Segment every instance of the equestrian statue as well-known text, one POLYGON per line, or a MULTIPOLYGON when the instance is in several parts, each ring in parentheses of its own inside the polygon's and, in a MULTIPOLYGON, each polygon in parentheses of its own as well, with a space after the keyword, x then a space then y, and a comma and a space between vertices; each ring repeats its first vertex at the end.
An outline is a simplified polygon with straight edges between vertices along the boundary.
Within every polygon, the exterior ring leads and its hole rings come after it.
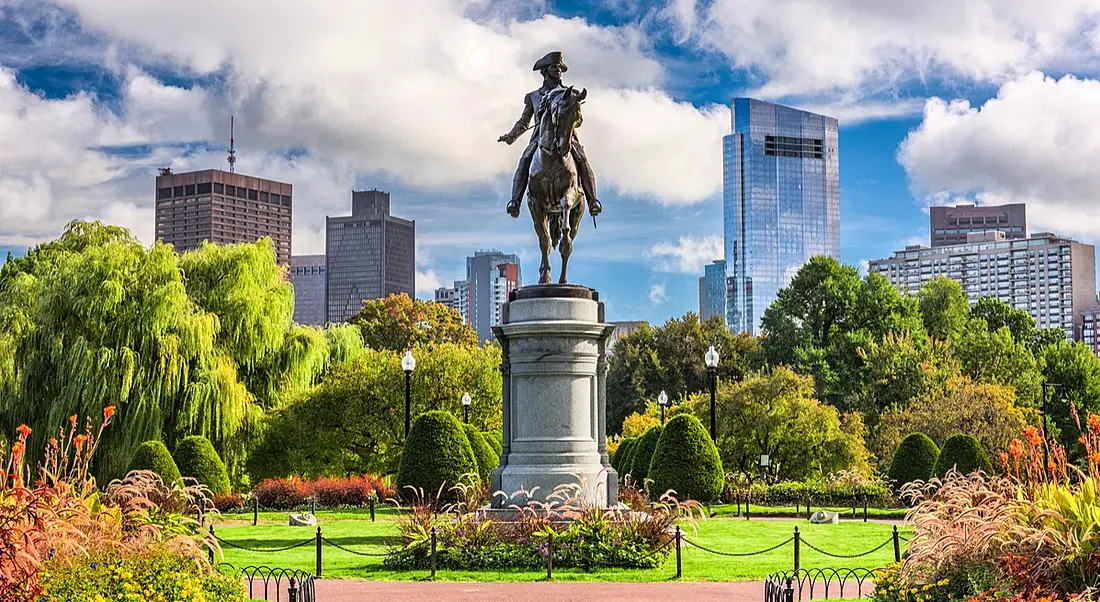
POLYGON ((511 130, 497 139, 510 145, 529 128, 533 130, 530 140, 521 157, 513 183, 512 196, 506 208, 509 215, 518 219, 523 193, 527 190, 529 207, 539 239, 542 258, 539 284, 551 284, 549 256, 551 247, 558 248, 562 259, 559 282, 566 285, 568 261, 583 216, 582 201, 586 201, 594 222, 603 209, 595 194, 596 181, 583 148, 576 137, 576 130, 582 123, 581 106, 587 95, 586 89, 579 90, 562 85, 562 74, 567 71, 561 52, 551 52, 535 63, 533 70, 543 74, 543 86, 525 95, 523 113, 511 130))

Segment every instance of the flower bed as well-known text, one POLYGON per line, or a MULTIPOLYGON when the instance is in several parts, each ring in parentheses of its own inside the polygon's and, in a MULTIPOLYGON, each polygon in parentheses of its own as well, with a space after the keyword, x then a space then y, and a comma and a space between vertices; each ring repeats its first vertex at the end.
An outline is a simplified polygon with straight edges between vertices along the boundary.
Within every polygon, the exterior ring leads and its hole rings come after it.
POLYGON ((271 479, 265 479, 254 488, 253 493, 261 508, 276 510, 292 510, 306 504, 311 500, 316 501, 318 507, 328 508, 349 507, 359 507, 367 505, 372 495, 383 501, 394 497, 394 490, 379 477, 371 475, 363 475, 338 479, 330 478, 321 478, 314 480, 305 480, 298 477, 271 479))

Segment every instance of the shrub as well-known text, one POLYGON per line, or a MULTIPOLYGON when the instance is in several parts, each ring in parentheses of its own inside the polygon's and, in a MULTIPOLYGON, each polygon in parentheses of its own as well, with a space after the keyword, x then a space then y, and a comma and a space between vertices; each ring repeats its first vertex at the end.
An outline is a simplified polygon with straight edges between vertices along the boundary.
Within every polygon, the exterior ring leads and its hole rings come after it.
POLYGON ((987 474, 992 474, 992 467, 984 449, 978 440, 970 435, 956 434, 947 439, 934 467, 934 475, 942 477, 953 468, 962 474, 969 474, 979 470, 987 474))
POLYGON ((916 432, 907 436, 898 447, 891 462, 888 474, 889 479, 896 490, 900 490, 905 484, 916 481, 927 481, 933 474, 940 451, 932 439, 920 432, 916 432))
POLYGON ((654 426, 647 431, 639 438, 634 452, 631 459, 631 469, 630 471, 632 480, 644 489, 645 483, 649 470, 651 460, 662 430, 662 426, 654 426))
POLYGON ((419 494, 433 499, 438 495, 442 500, 453 501, 456 496, 450 488, 465 481, 466 475, 477 474, 477 463, 472 448, 461 424, 450 412, 435 410, 420 415, 413 424, 403 450, 397 481, 398 495, 405 498, 419 494))
POLYGON ((692 415, 686 413, 675 416, 663 427, 651 462, 648 476, 653 482, 650 487, 651 494, 661 494, 669 490, 675 490, 677 500, 693 500, 708 502, 718 498, 723 488, 723 469, 717 449, 700 421, 692 415))
POLYGON ((301 506, 312 495, 312 491, 308 484, 296 477, 286 479, 266 479, 260 482, 253 490, 253 494, 260 506, 265 509, 282 510, 289 510, 301 506))
POLYGON ((370 499, 378 488, 379 478, 369 475, 363 475, 339 479, 323 478, 303 483, 305 490, 315 499, 318 506, 326 508, 347 507, 359 507, 369 504, 370 499))
POLYGON ((169 484, 176 482, 182 477, 179 470, 169 451, 163 442, 159 440, 150 440, 141 444, 133 455, 127 472, 138 470, 149 470, 159 475, 164 483, 169 484))
POLYGON ((481 433, 471 425, 467 424, 463 424, 463 428, 470 444, 477 464, 479 478, 483 482, 488 482, 491 471, 499 465, 500 455, 494 451, 486 441, 481 433))
POLYGON ((486 431, 481 433, 487 444, 492 448, 499 459, 502 455, 503 451, 502 442, 502 433, 495 431, 486 431))
POLYGON ((228 493, 230 489, 229 480, 225 466, 208 439, 201 436, 190 436, 183 439, 177 446, 174 458, 180 473, 184 478, 194 478, 198 483, 207 487, 214 494, 221 494, 228 493))
POLYGON ((616 470, 620 477, 620 479, 628 473, 630 468, 629 460, 631 456, 631 452, 637 440, 636 438, 625 438, 620 441, 619 446, 612 460, 612 465, 616 470))
POLYGON ((221 513, 225 513, 240 509, 244 507, 244 500, 242 495, 238 492, 231 492, 227 494, 221 494, 213 496, 213 506, 221 513))

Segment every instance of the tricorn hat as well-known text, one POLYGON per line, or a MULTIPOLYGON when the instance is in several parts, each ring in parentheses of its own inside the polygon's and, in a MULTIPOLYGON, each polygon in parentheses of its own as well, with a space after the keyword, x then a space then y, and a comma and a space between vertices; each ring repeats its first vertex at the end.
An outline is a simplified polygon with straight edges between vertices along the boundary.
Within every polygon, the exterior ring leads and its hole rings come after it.
POLYGON ((562 58, 562 51, 551 51, 534 64, 533 71, 539 71, 553 64, 559 64, 563 72, 567 71, 568 69, 562 58))

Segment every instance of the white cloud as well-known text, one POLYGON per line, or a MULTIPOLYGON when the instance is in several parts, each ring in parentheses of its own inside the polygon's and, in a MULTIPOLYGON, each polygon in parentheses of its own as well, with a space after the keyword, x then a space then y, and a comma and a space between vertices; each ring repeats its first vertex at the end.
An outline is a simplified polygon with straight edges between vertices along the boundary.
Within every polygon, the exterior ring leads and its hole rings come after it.
POLYGON ((928 198, 930 203, 956 202, 962 198, 983 204, 1027 202, 1030 231, 1046 230, 1093 239, 1100 238, 1100 207, 1096 202, 1096 182, 1100 181, 1100 124, 1094 115, 1100 102, 1100 81, 1067 76, 1057 80, 1034 72, 1004 84, 996 97, 975 108, 964 100, 945 101, 937 98, 927 102, 922 123, 905 138, 898 151, 898 160, 907 171, 915 194, 928 198))
POLYGON ((858 271, 861 276, 866 276, 869 270, 869 259, 860 259, 858 262, 858 271))
POLYGON ((684 33, 693 33, 701 44, 723 51, 736 66, 749 69, 766 80, 757 93, 770 97, 862 88, 885 89, 902 80, 923 78, 936 74, 993 82, 1044 67, 1066 68, 1096 60, 1100 5, 1094 0, 1059 0, 1053 3, 1036 0, 879 0, 715 0, 690 11, 693 2, 673 0, 667 12, 684 33))
POLYGON ((416 281, 416 294, 425 296, 432 297, 436 288, 443 286, 443 281, 434 270, 417 270, 415 277, 416 281))
POLYGON ((664 303, 667 299, 666 292, 666 286, 663 284, 655 284, 651 285, 649 293, 649 299, 652 304, 657 305, 664 303))
POLYGON ((722 238, 717 236, 711 236, 699 238, 688 235, 680 237, 678 243, 661 242, 655 243, 647 255, 657 260, 655 268, 661 271, 701 275, 706 264, 723 257, 723 247, 722 238))

